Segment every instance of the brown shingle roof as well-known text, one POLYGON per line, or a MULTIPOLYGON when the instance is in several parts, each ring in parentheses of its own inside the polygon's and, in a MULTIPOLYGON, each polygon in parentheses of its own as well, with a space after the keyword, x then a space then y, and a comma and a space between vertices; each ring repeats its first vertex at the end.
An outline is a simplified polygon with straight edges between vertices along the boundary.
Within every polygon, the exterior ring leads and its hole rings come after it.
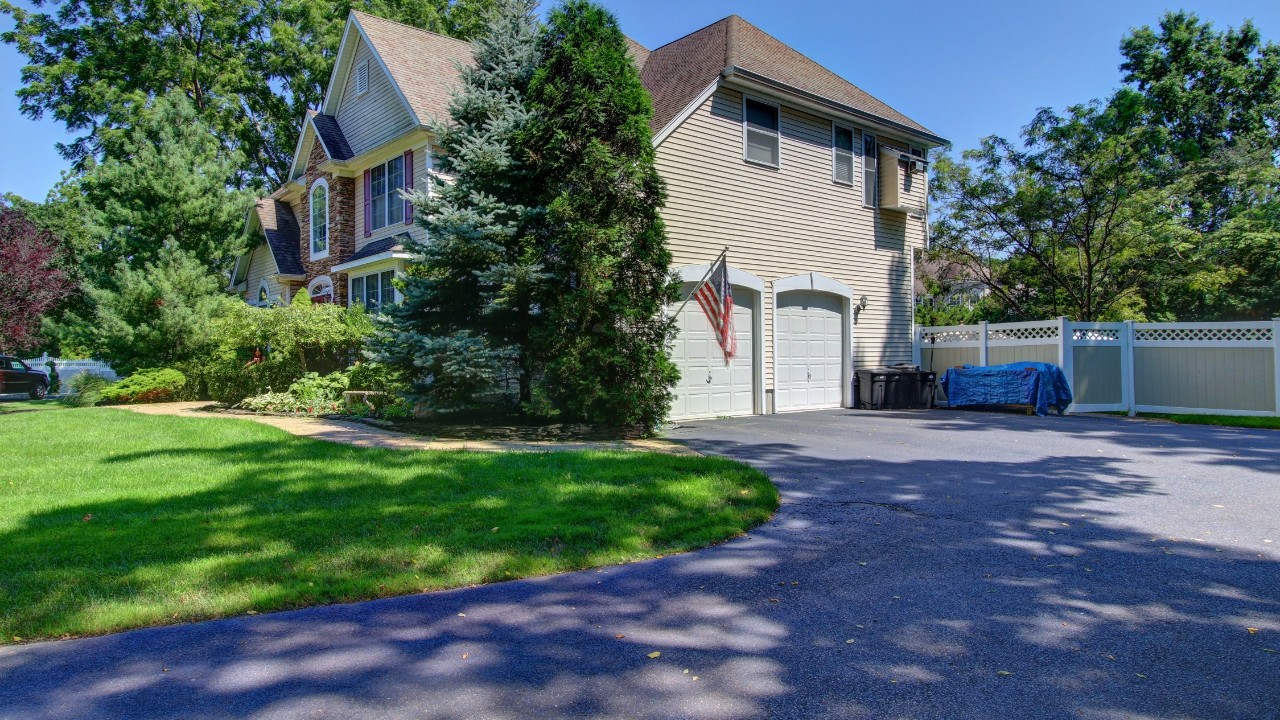
POLYGON ((653 127, 656 132, 673 119, 726 69, 735 68, 913 131, 933 135, 928 129, 738 16, 732 15, 651 52, 641 74, 652 95, 655 109, 653 127))
MULTIPOLYGON (((652 51, 627 37, 628 51, 641 71, 642 80, 653 97, 654 115, 651 128, 656 132, 664 127, 727 69, 736 69, 903 128, 935 137, 928 129, 736 15, 730 16, 652 51)), ((472 63, 470 43, 357 11, 351 13, 356 18, 421 122, 446 117, 451 90, 457 81, 456 63, 472 63)))
POLYGON ((255 209, 264 234, 276 263, 279 273, 286 275, 305 275, 307 271, 303 268, 300 258, 299 226, 290 207, 285 203, 268 198, 257 201, 255 209))
POLYGON ((430 32, 362 12, 351 12, 367 36, 421 123, 425 123, 434 118, 446 119, 451 90, 457 83, 458 75, 455 63, 469 64, 473 63, 471 46, 468 42, 430 32))

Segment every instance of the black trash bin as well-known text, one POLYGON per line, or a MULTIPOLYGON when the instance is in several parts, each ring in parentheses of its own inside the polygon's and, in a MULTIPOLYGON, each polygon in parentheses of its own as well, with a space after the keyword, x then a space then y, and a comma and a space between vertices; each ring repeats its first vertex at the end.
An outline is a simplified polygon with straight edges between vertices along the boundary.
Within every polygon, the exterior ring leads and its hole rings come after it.
POLYGON ((932 408, 937 373, 921 370, 914 366, 881 368, 862 368, 857 371, 857 385, 858 407, 864 409, 909 409, 932 408))

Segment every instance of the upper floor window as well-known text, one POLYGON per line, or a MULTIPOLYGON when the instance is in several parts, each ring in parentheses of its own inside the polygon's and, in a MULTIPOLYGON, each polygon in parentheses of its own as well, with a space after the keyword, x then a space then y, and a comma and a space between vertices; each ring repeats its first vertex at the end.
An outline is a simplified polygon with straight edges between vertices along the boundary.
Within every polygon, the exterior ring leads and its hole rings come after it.
POLYGON ((833 130, 833 182, 850 186, 854 185, 854 133, 852 129, 834 125, 833 130))
POLYGON ((863 132, 863 201, 865 206, 876 207, 878 195, 878 145, 875 136, 863 132))
POLYGON ((268 291, 268 287, 265 279, 260 285, 257 298, 258 304, 264 306, 270 304, 270 299, 268 291))
POLYGON ((407 203, 399 195, 400 190, 412 187, 412 152, 391 159, 366 171, 365 189, 367 193, 366 204, 366 234, 405 221, 407 203))
POLYGON ((329 253, 328 208, 329 195, 327 183, 321 179, 316 181, 311 191, 310 198, 310 255, 312 260, 327 257, 329 253))
POLYGON ((776 105, 744 97, 743 102, 744 160, 777 168, 780 164, 780 108, 776 105))

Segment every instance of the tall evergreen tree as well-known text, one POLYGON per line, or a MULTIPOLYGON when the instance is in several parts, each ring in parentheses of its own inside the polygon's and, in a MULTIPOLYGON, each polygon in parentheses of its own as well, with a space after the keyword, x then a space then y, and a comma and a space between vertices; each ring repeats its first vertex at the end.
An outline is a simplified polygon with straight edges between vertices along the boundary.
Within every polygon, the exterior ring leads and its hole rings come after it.
POLYGON ((230 263, 243 249, 244 216, 253 201, 249 192, 230 190, 240 158, 224 152, 189 102, 179 93, 171 93, 150 103, 132 128, 111 138, 113 150, 101 164, 92 164, 76 182, 93 248, 81 262, 87 303, 57 324, 61 343, 84 349, 123 370, 182 359, 199 344, 192 340, 223 292, 230 263))
POLYGON ((538 29, 533 0, 502 0, 489 20, 487 32, 474 43, 474 64, 462 68, 460 87, 450 102, 450 119, 433 127, 440 150, 438 170, 447 180, 433 178, 431 195, 413 194, 416 215, 429 232, 427 241, 407 243, 416 258, 403 283, 403 303, 391 308, 372 347, 379 359, 405 372, 417 395, 435 407, 453 408, 500 396, 501 383, 513 373, 518 379, 520 400, 530 400, 534 371, 527 349, 529 332, 537 317, 531 302, 532 288, 542 277, 536 257, 531 256, 528 238, 530 179, 516 140, 531 120, 524 96, 536 64, 538 29))
POLYGON ((536 232, 537 252, 551 278, 540 285, 538 304, 542 314, 534 339, 535 353, 545 360, 544 391, 549 402, 568 416, 599 424, 655 427, 667 414, 678 372, 666 353, 675 331, 664 315, 665 306, 677 298, 660 210, 665 201, 665 186, 655 168, 650 123, 653 108, 614 16, 588 0, 569 0, 551 13, 540 43, 541 63, 530 84, 529 103, 536 117, 523 141, 534 160, 543 213, 536 232))

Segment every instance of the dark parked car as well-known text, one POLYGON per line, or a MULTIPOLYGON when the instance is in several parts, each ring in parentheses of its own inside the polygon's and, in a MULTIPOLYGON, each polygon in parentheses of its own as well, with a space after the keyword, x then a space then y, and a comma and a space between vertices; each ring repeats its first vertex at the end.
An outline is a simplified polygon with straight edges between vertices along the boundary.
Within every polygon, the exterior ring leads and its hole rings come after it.
POLYGON ((21 360, 7 356, 0 356, 0 394, 9 394, 24 393, 37 400, 44 398, 47 392, 49 381, 44 372, 32 369, 21 360))

